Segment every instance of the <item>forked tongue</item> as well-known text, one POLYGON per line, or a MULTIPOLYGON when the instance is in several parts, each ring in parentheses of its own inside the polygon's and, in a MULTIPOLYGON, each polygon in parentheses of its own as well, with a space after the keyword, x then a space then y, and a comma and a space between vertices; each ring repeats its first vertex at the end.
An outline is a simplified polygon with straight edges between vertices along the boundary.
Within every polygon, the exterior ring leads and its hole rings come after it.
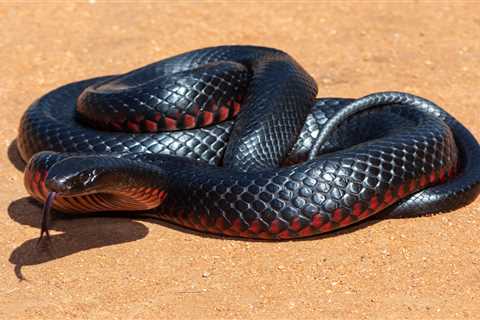
POLYGON ((40 243, 43 238, 44 234, 48 240, 50 237, 48 226, 50 216, 50 212, 55 198, 56 196, 56 192, 50 192, 49 191, 48 196, 43 208, 42 213, 41 229, 40 236, 37 242, 37 246, 40 243))

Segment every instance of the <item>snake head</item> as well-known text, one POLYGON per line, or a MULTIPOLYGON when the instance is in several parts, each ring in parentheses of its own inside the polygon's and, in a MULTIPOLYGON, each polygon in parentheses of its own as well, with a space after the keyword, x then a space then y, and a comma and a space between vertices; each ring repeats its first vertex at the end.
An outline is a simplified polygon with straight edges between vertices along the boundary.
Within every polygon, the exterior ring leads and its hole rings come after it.
POLYGON ((121 155, 90 155, 60 154, 52 152, 43 152, 35 155, 29 162, 26 168, 24 181, 28 192, 39 201, 46 202, 49 194, 56 194, 51 200, 50 206, 60 211, 82 213, 100 211, 138 211, 156 208, 162 203, 166 196, 168 176, 162 166, 126 158, 121 155))
POLYGON ((164 191, 158 188, 162 177, 155 179, 146 179, 153 176, 151 171, 156 171, 153 166, 144 165, 140 162, 130 161, 116 157, 108 156, 89 156, 81 155, 63 156, 55 153, 45 152, 35 156, 30 162, 26 171, 26 180, 27 190, 31 191, 32 195, 38 199, 43 200, 45 195, 38 194, 40 189, 46 189, 48 193, 42 212, 42 220, 39 244, 44 235, 49 239, 49 216, 52 208, 70 212, 109 211, 132 210, 147 210, 160 205, 166 195, 164 191), (44 187, 34 187, 30 177, 40 176, 42 170, 47 173, 44 180, 37 178, 37 183, 44 184, 44 187), (146 188, 137 188, 138 185, 151 187, 149 192, 146 188), (157 188, 153 188, 152 181, 157 182, 157 188))
POLYGON ((76 196, 99 192, 105 192, 111 190, 116 186, 118 186, 115 182, 115 175, 119 175, 119 168, 113 165, 113 161, 109 157, 95 156, 72 156, 60 161, 52 166, 49 170, 45 181, 45 185, 49 191, 54 192, 63 196, 76 196))

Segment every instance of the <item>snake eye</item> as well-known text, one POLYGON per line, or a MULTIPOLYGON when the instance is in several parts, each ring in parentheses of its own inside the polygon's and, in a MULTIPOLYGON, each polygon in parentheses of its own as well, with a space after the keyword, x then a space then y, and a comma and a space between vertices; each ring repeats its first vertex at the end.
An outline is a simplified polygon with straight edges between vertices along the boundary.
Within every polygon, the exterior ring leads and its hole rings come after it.
POLYGON ((68 192, 68 193, 81 191, 87 188, 91 187, 97 176, 95 172, 89 171, 84 171, 82 172, 78 172, 66 174, 54 175, 48 178, 46 182, 47 188, 52 191, 63 193, 68 192))
POLYGON ((84 172, 80 172, 76 174, 71 176, 65 180, 65 187, 71 192, 75 192, 95 189, 95 181, 98 175, 91 171, 86 171, 84 172))
POLYGON ((89 174, 87 173, 80 173, 73 179, 71 179, 75 182, 79 183, 84 184, 88 183, 89 178, 89 174))

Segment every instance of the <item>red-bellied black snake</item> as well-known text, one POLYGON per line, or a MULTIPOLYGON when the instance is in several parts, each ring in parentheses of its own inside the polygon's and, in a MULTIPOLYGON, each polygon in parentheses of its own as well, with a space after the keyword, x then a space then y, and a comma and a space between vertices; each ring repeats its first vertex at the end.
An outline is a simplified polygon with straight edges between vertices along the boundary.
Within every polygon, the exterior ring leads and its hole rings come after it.
POLYGON ((465 127, 432 102, 410 94, 395 92, 374 93, 359 99, 317 98, 317 84, 300 65, 284 52, 268 48, 245 46, 224 46, 197 50, 176 56, 122 75, 97 78, 73 83, 54 90, 33 103, 22 118, 18 140, 21 156, 29 162, 25 175, 25 184, 30 194, 44 202, 50 192, 47 210, 51 207, 66 212, 118 211, 129 210, 152 213, 171 222, 202 231, 249 238, 286 239, 315 235, 348 226, 388 208, 390 215, 408 216, 451 210, 473 201, 480 191, 480 151, 478 143, 465 127))

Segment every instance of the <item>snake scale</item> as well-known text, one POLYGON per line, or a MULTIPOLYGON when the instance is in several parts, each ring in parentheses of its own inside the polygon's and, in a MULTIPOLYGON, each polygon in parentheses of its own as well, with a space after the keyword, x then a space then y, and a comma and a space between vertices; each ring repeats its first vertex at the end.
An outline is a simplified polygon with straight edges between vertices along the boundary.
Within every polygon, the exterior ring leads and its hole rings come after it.
POLYGON ((47 224, 50 207, 63 212, 84 213, 98 211, 135 211, 152 214, 170 222, 204 232, 251 238, 272 239, 289 239, 316 235, 351 225, 381 212, 388 212, 388 216, 414 216, 456 209, 473 201, 480 191, 480 149, 477 141, 464 126, 431 101, 407 93, 393 92, 374 93, 358 99, 316 98, 317 86, 314 80, 291 56, 280 50, 251 46, 221 46, 196 50, 168 58, 122 75, 101 77, 72 83, 54 90, 34 102, 21 119, 17 144, 22 158, 28 162, 25 172, 25 187, 34 198, 45 203, 42 231, 48 233, 47 224))

